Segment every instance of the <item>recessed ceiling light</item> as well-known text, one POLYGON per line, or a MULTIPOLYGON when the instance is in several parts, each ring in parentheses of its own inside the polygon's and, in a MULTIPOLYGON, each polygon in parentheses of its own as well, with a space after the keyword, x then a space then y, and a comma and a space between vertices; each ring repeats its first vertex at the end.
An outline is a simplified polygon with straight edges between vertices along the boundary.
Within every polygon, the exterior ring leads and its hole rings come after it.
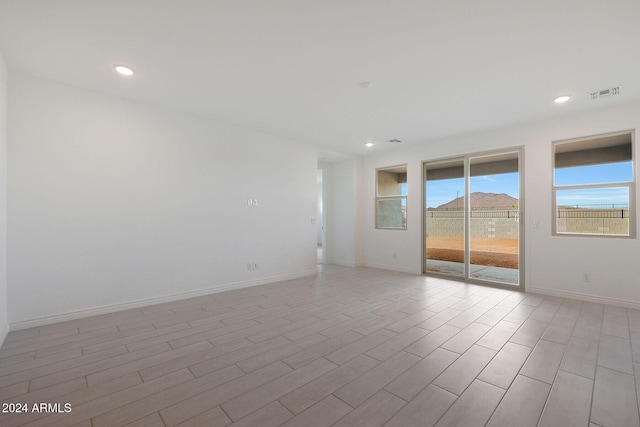
POLYGON ((568 95, 564 95, 554 98, 554 102, 560 104, 564 103, 570 100, 572 98, 568 95))
POLYGON ((371 87, 372 85, 372 83, 368 81, 363 81, 358 84, 358 86, 361 88, 366 89, 371 87))
POLYGON ((371 141, 366 141, 364 145, 368 148, 372 147, 375 144, 371 141))
POLYGON ((132 76, 134 73, 133 69, 127 66, 119 64, 115 64, 114 67, 115 71, 122 75, 127 76, 132 76))

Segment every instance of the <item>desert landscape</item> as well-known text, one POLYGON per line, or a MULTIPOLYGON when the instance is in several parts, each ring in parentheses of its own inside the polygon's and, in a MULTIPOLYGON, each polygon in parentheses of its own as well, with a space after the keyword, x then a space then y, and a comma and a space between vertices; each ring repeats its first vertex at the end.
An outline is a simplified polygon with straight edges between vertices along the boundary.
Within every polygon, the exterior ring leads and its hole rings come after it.
MULTIPOLYGON (((471 238, 470 245, 470 263, 476 265, 482 265, 516 269, 518 268, 518 239, 492 238, 471 238)), ((464 242, 462 236, 429 236, 427 240, 427 248, 426 253, 427 259, 457 262, 464 262, 464 242)))

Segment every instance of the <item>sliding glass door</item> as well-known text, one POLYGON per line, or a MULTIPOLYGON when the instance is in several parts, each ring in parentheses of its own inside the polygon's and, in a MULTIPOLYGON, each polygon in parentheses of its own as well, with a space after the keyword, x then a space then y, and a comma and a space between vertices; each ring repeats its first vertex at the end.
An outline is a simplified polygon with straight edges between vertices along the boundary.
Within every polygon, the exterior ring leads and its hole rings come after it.
POLYGON ((428 273, 507 285, 519 286, 521 282, 522 237, 520 220, 521 190, 520 150, 473 155, 441 161, 424 162, 425 188, 425 248, 424 271, 428 273))
POLYGON ((434 272, 459 277, 465 277, 465 166, 464 159, 455 159, 450 161, 436 162, 430 162, 425 164, 426 207, 425 211, 426 235, 426 247, 425 268, 426 272, 434 272))

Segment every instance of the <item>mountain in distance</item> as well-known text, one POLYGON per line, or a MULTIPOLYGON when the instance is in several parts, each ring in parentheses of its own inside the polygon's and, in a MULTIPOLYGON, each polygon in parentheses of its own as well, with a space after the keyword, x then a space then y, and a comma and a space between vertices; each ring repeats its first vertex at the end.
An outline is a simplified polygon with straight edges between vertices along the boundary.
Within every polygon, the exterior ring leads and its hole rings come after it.
MULTIPOLYGON (((474 192, 470 194, 471 209, 512 209, 518 206, 518 199, 503 193, 498 194, 494 193, 474 192)), ((443 204, 434 209, 430 207, 430 210, 462 210, 464 206, 464 197, 460 197, 445 204, 443 204)))

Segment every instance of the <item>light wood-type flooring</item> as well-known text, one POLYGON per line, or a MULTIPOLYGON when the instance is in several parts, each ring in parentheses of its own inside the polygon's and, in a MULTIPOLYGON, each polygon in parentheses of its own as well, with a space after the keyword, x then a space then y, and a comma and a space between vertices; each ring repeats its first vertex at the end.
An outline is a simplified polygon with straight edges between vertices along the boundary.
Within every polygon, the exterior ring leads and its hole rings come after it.
POLYGON ((640 353, 640 311, 604 305, 497 289, 434 278, 366 268, 327 269, 319 275, 114 313, 10 333, 0 351, 0 399, 7 410, 10 403, 27 405, 27 413, 0 414, 1 427, 20 426, 280 426, 476 426, 639 427, 640 353), (55 413, 33 411, 33 404, 52 404, 45 409, 71 412, 55 413))

